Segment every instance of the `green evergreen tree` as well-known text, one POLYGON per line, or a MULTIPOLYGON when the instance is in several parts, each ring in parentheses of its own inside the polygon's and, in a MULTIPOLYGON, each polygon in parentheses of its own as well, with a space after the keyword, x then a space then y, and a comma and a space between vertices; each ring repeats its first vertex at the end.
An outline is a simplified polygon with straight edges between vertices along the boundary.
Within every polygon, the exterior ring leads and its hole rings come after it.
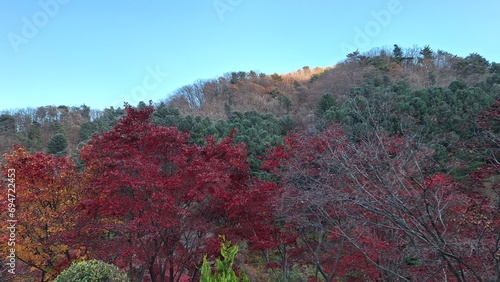
POLYGON ((423 58, 424 61, 431 60, 433 55, 433 51, 429 45, 427 45, 421 50, 420 54, 424 57, 423 58))
POLYGON ((396 44, 394 44, 393 55, 393 60, 396 61, 399 65, 402 61, 403 59, 403 53, 400 47, 396 44))
POLYGON ((167 127, 177 125, 180 115, 179 110, 176 108, 171 106, 167 106, 165 103, 161 103, 156 109, 152 117, 153 123, 156 125, 161 125, 167 127))
POLYGON ((59 122, 53 122, 51 125, 52 129, 55 133, 56 134, 65 134, 65 131, 61 123, 59 122))
POLYGON ((15 134, 16 132, 16 123, 15 118, 11 115, 7 114, 4 114, 0 115, 0 134, 4 135, 5 136, 10 136, 15 134))
POLYGON ((289 112, 292 105, 292 103, 290 99, 286 96, 283 95, 279 96, 279 101, 280 107, 285 109, 286 113, 288 113, 289 112))
POLYGON ((489 67, 489 63, 485 58, 480 55, 476 53, 472 53, 465 58, 466 68, 468 73, 471 74, 483 74, 487 73, 489 67))
POLYGON ((83 123, 80 128, 79 133, 80 142, 85 142, 89 140, 91 136, 97 133, 102 132, 106 132, 110 130, 126 112, 122 108, 114 109, 112 106, 111 108, 107 108, 102 112, 102 116, 92 121, 88 121, 83 123))
POLYGON ((79 132, 79 136, 80 142, 85 142, 90 139, 90 138, 96 131, 95 126, 96 128, 95 123, 91 122, 84 122, 80 127, 79 132))
POLYGON ((498 84, 500 84, 500 65, 499 63, 495 63, 493 62, 490 67, 489 69, 490 75, 491 73, 490 77, 487 78, 487 83, 491 85, 498 84))
POLYGON ((35 152, 42 150, 43 146, 42 140, 41 125, 37 121, 33 121, 30 128, 28 132, 29 146, 30 151, 35 152))
POLYGON ((47 146, 47 154, 52 154, 58 156, 63 156, 67 154, 67 145, 68 147, 67 139, 65 135, 61 133, 57 133, 52 137, 47 146))
POLYGON ((318 103, 316 108, 316 112, 319 117, 323 117, 326 112, 333 107, 337 106, 336 105, 335 97, 330 93, 326 93, 322 95, 319 102, 318 103))

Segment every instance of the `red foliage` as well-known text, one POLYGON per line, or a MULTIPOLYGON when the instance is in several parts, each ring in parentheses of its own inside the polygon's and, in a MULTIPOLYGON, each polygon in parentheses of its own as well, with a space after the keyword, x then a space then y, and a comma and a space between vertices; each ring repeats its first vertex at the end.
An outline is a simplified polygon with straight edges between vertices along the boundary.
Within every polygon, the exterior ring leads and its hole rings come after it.
POLYGON ((204 254, 216 254, 218 249, 217 235, 224 234, 227 238, 247 239, 259 246, 270 247, 266 238, 273 220, 272 209, 276 186, 272 183, 260 181, 250 176, 245 147, 240 144, 232 146, 232 136, 218 143, 209 137, 205 147, 188 145, 188 135, 180 132, 174 127, 169 128, 154 126, 150 120, 153 107, 137 110, 128 107, 127 114, 111 131, 97 135, 86 145, 81 154, 90 183, 85 191, 86 197, 79 208, 85 212, 80 221, 82 228, 78 231, 83 244, 89 246, 96 256, 105 260, 113 260, 121 267, 129 269, 129 273, 149 272, 149 279, 156 281, 166 278, 171 281, 184 274, 194 275, 196 268, 200 266, 204 254))
MULTIPOLYGON (((72 230, 75 226, 75 219, 77 215, 73 209, 79 202, 83 180, 74 164, 67 158, 59 158, 41 153, 32 154, 20 146, 15 146, 13 152, 4 156, 7 163, 0 164, 4 177, 11 179, 8 194, 5 190, 5 196, 9 195, 9 202, 16 210, 11 215, 15 221, 16 230, 15 245, 8 246, 6 240, 2 248, 15 247, 18 261, 29 265, 33 274, 41 281, 52 281, 58 273, 71 264, 71 261, 82 254, 79 249, 75 249, 61 241, 60 234, 72 230), (15 171, 12 175, 9 171, 15 171)), ((7 228, 0 233, 8 238, 7 228)), ((2 215, 7 216, 7 212, 2 215)))
POLYGON ((472 179, 466 182, 458 182, 445 174, 432 174, 432 150, 403 137, 389 137, 380 132, 375 132, 356 142, 349 141, 337 126, 313 136, 303 133, 297 133, 287 140, 286 144, 273 152, 265 165, 280 176, 284 192, 282 213, 286 219, 297 226, 298 244, 289 254, 301 263, 314 266, 319 276, 328 281, 339 279, 358 279, 363 281, 421 279, 441 280, 452 277, 458 281, 495 279, 500 274, 498 252, 500 245, 500 225, 498 209, 492 203, 497 201, 496 197, 487 197, 478 190, 485 178, 498 173, 497 166, 486 166, 471 175, 472 179))

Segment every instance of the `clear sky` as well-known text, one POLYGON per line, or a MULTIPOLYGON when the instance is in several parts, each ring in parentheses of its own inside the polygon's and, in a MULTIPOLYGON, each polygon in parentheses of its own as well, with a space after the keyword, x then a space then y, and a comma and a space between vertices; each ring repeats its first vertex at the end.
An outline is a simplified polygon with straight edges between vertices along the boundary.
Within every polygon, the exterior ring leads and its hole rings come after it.
POLYGON ((136 105, 140 100, 156 102, 166 98, 176 89, 199 79, 211 79, 232 71, 259 71, 267 74, 292 72, 304 66, 321 67, 331 66, 344 59, 346 54, 355 50, 367 51, 374 47, 391 47, 396 44, 403 48, 428 45, 435 51, 439 49, 461 56, 477 52, 492 62, 500 62, 500 1, 366 0, 362 1, 334 0, 301 1, 285 0, 155 0, 146 1, 118 0, 101 1, 95 0, 0 0, 0 110, 51 105, 79 106, 85 104, 95 109, 122 106, 124 100, 136 105))

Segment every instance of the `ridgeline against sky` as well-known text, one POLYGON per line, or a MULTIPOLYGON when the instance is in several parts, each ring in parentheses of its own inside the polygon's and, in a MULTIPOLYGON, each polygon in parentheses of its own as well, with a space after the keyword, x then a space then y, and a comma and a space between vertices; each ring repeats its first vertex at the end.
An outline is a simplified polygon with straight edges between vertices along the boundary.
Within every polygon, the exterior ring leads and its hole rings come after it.
POLYGON ((110 2, 69 0, 42 0, 29 2, 9 1, 0 2, 0 33, 2 40, 0 48, 0 110, 51 105, 77 106, 85 104, 94 109, 123 106, 123 100, 135 104, 142 100, 158 101, 165 98, 178 88, 200 79, 211 79, 228 72, 254 70, 258 72, 284 74, 306 66, 317 67, 333 66, 355 50, 366 52, 375 47, 391 46, 396 43, 403 47, 422 46, 428 45, 464 57, 472 53, 478 53, 492 61, 500 61, 496 47, 500 45, 495 34, 500 23, 496 13, 500 8, 497 2, 458 3, 454 1, 427 2, 403 0, 341 2, 335 1, 276 1, 216 0, 196 2, 188 1, 155 1, 146 3, 131 1, 110 2))

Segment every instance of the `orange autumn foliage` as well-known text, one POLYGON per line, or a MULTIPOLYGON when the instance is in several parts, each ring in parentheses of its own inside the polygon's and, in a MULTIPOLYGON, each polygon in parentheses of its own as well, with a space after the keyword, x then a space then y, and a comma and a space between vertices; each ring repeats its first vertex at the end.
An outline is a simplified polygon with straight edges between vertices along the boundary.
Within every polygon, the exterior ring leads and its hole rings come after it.
MULTIPOLYGON (((79 256, 81 252, 69 248, 59 236, 74 227, 76 213, 72 210, 80 199, 80 188, 84 181, 74 164, 67 158, 59 158, 41 153, 32 154, 20 146, 15 146, 12 153, 4 155, 6 162, 1 164, 2 173, 5 178, 9 169, 15 169, 16 173, 15 183, 16 187, 15 203, 16 237, 15 247, 18 264, 24 263, 31 268, 32 275, 38 276, 41 281, 50 281, 64 268, 70 264, 71 260, 79 256)), ((8 238, 7 230, 1 229, 1 235, 4 241, 8 238)), ((7 213, 2 213, 1 217, 6 217, 7 213)), ((2 244, 2 248, 7 247, 7 244, 2 244)))

